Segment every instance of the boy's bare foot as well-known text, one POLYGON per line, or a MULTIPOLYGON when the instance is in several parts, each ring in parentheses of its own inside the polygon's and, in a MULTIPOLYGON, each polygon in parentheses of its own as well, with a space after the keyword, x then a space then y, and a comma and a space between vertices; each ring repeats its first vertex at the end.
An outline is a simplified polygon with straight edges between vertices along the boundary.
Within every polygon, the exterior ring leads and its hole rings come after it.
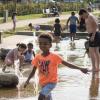
POLYGON ((19 68, 20 73, 22 71, 24 70, 21 68, 19 68))
POLYGON ((5 69, 2 69, 2 72, 7 73, 11 72, 9 71, 5 71, 5 69))

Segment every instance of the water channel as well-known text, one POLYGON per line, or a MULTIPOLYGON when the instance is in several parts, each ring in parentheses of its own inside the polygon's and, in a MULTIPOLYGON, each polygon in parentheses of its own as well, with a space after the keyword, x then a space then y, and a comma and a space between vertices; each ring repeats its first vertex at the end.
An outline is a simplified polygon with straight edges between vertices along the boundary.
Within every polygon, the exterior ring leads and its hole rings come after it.
MULTIPOLYGON (((100 100, 100 96, 99 79, 98 75, 90 73, 86 75, 82 73, 78 70, 67 68, 69 67, 62 66, 60 68, 59 66, 58 73, 59 77, 59 81, 56 87, 53 91, 53 100, 100 100)), ((55 50, 55 43, 53 43, 53 48, 52 46, 51 51, 56 53, 60 55, 66 60, 81 67, 86 67, 90 69, 91 69, 91 65, 90 60, 87 55, 84 56, 85 51, 84 46, 85 39, 75 40, 75 43, 70 43, 70 40, 68 38, 64 38, 59 44, 59 47, 61 47, 57 50, 55 50)), ((38 94, 37 92, 36 94, 33 88, 33 80, 24 90, 23 85, 27 78, 29 71, 25 73, 23 73, 24 78, 20 78, 20 81, 17 87, 18 88, 12 88, 14 89, 8 88, 1 88, 0 91, 0 100, 37 100, 38 94)), ((31 69, 31 66, 27 66, 28 69, 31 69)), ((38 50, 38 47, 36 47, 36 50, 38 50)))

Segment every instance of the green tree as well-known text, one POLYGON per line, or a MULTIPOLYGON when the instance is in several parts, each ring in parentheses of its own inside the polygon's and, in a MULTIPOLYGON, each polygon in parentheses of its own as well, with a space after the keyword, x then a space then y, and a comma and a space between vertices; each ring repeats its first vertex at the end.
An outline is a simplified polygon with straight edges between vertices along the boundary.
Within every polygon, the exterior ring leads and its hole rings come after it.
POLYGON ((97 0, 83 0, 88 3, 91 2, 92 2, 92 3, 96 1, 97 0))

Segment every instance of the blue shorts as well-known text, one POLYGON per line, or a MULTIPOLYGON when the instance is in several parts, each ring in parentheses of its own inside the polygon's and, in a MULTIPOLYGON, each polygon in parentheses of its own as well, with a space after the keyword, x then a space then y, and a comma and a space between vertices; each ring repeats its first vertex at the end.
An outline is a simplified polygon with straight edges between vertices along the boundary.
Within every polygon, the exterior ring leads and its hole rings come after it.
POLYGON ((76 25, 72 24, 70 26, 70 33, 76 33, 77 28, 76 25))
POLYGON ((50 100, 52 100, 51 91, 55 88, 56 84, 57 83, 48 83, 47 85, 43 86, 40 92, 40 94, 44 95, 46 97, 50 96, 50 100))

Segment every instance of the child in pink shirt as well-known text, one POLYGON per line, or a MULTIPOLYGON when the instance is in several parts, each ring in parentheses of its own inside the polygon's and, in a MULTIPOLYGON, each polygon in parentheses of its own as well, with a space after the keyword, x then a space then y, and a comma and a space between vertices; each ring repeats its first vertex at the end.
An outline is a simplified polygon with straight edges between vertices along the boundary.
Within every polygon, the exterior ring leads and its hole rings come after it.
POLYGON ((2 70, 3 71, 5 72, 6 67, 14 64, 14 61, 18 59, 20 60, 20 64, 21 66, 23 59, 24 61, 24 55, 23 54, 27 47, 25 44, 22 43, 17 45, 18 47, 19 48, 15 48, 11 50, 10 50, 6 56, 5 60, 5 64, 2 70))
POLYGON ((57 83, 58 78, 57 73, 58 65, 62 63, 63 64, 66 66, 71 67, 69 68, 77 69, 81 71, 86 74, 89 71, 85 68, 81 68, 71 64, 65 61, 59 56, 56 54, 50 52, 50 48, 52 47, 52 36, 51 38, 50 34, 41 34, 39 37, 39 48, 40 48, 42 52, 41 53, 36 55, 34 59, 32 61, 33 69, 26 82, 24 86, 25 88, 29 82, 29 81, 35 73, 36 69, 40 70, 39 71, 39 81, 41 88, 40 94, 39 95, 38 100, 52 100, 51 92, 55 87, 57 83))

